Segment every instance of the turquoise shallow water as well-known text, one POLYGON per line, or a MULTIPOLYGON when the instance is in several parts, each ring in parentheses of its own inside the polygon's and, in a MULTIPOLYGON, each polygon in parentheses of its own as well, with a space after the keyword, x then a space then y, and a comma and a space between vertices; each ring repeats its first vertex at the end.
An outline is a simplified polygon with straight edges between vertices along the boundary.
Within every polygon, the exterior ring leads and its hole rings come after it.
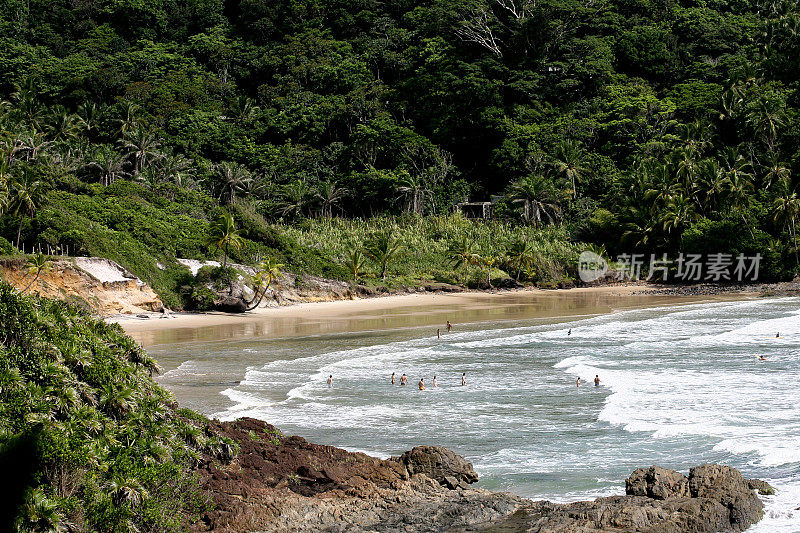
POLYGON ((150 352, 182 361, 162 378, 184 404, 224 418, 253 415, 310 440, 383 456, 398 454, 420 443, 449 446, 473 462, 485 488, 511 491, 526 497, 568 501, 623 492, 625 478, 636 467, 656 464, 684 471, 703 462, 718 462, 738 467, 748 476, 770 480, 780 492, 768 500, 767 517, 752 531, 800 531, 800 469, 800 298, 787 298, 698 304, 623 311, 565 322, 525 321, 460 325, 440 339, 428 337, 429 329, 284 339, 155 346, 150 352), (408 374, 409 387, 390 386, 390 373, 408 374), (418 391, 415 383, 423 376, 430 390, 418 391), (600 388, 590 384, 596 374, 602 379, 600 388), (460 386, 461 372, 466 372, 468 385, 460 386), (332 374, 335 385, 329 389, 324 382, 332 374), (578 375, 586 382, 579 388, 574 385, 578 375), (430 389, 435 374, 440 388, 430 389), (202 386, 203 395, 191 394, 202 386))

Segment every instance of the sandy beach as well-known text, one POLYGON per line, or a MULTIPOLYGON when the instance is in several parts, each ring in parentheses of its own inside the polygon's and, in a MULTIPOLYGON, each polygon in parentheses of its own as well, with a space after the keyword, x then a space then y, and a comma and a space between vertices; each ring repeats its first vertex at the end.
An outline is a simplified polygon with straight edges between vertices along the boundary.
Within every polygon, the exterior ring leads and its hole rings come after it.
POLYGON ((757 296, 758 292, 738 292, 720 295, 689 295, 660 294, 652 285, 640 284, 619 285, 550 290, 528 289, 514 291, 404 294, 361 299, 306 303, 270 308, 262 308, 246 314, 206 313, 175 313, 169 320, 153 313, 148 320, 130 315, 110 317, 107 321, 119 323, 126 332, 145 346, 158 344, 246 337, 250 336, 274 338, 291 336, 417 327, 429 325, 433 328, 443 326, 448 319, 454 323, 523 319, 571 317, 606 313, 616 309, 693 302, 716 299, 739 299, 757 296))

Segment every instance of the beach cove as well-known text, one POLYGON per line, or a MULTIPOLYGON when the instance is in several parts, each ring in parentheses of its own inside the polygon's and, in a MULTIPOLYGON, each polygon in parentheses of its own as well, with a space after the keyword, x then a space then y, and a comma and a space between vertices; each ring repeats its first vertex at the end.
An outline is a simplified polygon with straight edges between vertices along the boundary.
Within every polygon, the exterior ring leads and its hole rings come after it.
POLYGON ((780 492, 767 501, 767 517, 753 531, 796 531, 798 465, 796 435, 800 424, 794 407, 800 400, 790 383, 797 379, 797 298, 766 299, 740 294, 715 297, 682 297, 643 294, 636 286, 560 291, 536 291, 499 294, 415 295, 298 306, 264 311, 252 316, 193 316, 171 320, 127 321, 122 325, 154 355, 166 369, 159 381, 175 393, 180 404, 226 420, 249 415, 311 440, 386 457, 420 444, 447 445, 474 463, 484 488, 509 491, 524 497, 571 501, 621 493, 625 477, 637 466, 656 464, 682 470, 706 461, 733 465, 748 475, 768 479, 780 492), (407 372, 411 381, 438 375, 439 389, 420 393, 414 386, 401 389, 388 384, 390 372, 407 372), (588 382, 598 373, 602 387, 575 387, 576 376, 588 382), (455 330, 436 340, 436 329, 451 319, 455 330), (457 382, 461 372, 467 372, 469 385, 462 389, 457 382), (325 388, 327 375, 334 374, 334 389, 325 388), (766 354, 767 363, 756 362, 755 353, 766 354))

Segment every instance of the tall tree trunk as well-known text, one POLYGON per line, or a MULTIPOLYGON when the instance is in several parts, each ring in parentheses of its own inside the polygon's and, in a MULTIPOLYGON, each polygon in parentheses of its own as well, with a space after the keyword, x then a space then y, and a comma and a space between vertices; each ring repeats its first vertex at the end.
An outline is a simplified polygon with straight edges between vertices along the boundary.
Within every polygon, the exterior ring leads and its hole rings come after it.
POLYGON ((21 215, 18 227, 18 231, 16 241, 16 248, 19 249, 20 245, 21 235, 21 231, 24 219, 21 215))

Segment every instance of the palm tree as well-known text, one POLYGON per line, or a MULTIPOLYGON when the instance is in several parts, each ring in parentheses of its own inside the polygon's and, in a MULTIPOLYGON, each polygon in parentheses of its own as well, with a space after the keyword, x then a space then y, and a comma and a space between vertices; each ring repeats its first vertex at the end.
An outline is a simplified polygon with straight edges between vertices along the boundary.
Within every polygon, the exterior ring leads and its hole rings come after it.
POLYGON ((554 165, 558 173, 561 174, 571 183, 573 198, 577 198, 577 185, 580 181, 584 170, 583 165, 583 155, 582 151, 578 145, 572 141, 562 141, 556 149, 554 165))
POLYGON ((800 266, 800 258, 798 258, 798 248, 796 228, 797 217, 800 215, 800 199, 795 191, 790 191, 787 186, 783 193, 776 197, 772 205, 775 221, 783 220, 784 226, 788 227, 790 235, 793 241, 794 253, 797 265, 800 266))
POLYGON ((729 148, 725 152, 724 156, 725 160, 724 170, 726 182, 726 195, 733 209, 738 212, 749 231, 752 237, 754 237, 754 233, 745 216, 745 212, 750 203, 753 192, 753 188, 751 168, 751 164, 733 148, 729 148))
POLYGON ((77 114, 86 133, 97 132, 105 116, 105 108, 102 103, 94 103, 84 102, 77 108, 77 114))
POLYGON ((338 206, 342 199, 343 199, 349 194, 349 190, 345 188, 337 187, 333 182, 327 181, 317 184, 317 190, 314 196, 320 203, 322 217, 331 218, 333 207, 338 206))
POLYGON ((10 190, 10 211, 14 216, 19 218, 16 246, 19 249, 23 222, 26 216, 32 218, 41 203, 43 196, 43 185, 41 181, 32 178, 30 174, 26 172, 21 178, 13 181, 10 190))
POLYGON ((784 124, 784 115, 779 102, 774 101, 763 95, 750 110, 746 117, 747 122, 753 129, 755 133, 761 136, 764 142, 770 151, 774 150, 775 141, 778 131, 784 124))
POLYGON ((462 236, 459 240, 450 243, 447 252, 451 262, 455 268, 464 267, 464 283, 466 284, 468 281, 469 266, 478 263, 479 257, 475 250, 475 240, 466 236, 462 236))
POLYGON ((21 292, 26 292, 39 278, 42 272, 48 272, 51 268, 50 259, 40 252, 28 258, 26 265, 26 269, 29 273, 33 273, 34 277, 21 292))
POLYGON ((226 205, 230 205, 236 201, 236 194, 244 189, 245 185, 252 180, 252 175, 246 168, 241 165, 230 162, 223 162, 215 166, 215 176, 219 189, 219 198, 222 203, 226 205))
POLYGON ((162 181, 170 181, 179 187, 183 186, 186 181, 190 179, 193 168, 193 160, 185 157, 181 154, 170 154, 163 157, 159 162, 157 166, 157 171, 162 181))
POLYGON ((769 189, 774 183, 778 183, 789 178, 791 171, 782 160, 781 162, 779 154, 775 152, 771 152, 768 156, 763 166, 765 172, 763 182, 765 189, 769 189))
POLYGON ((223 211, 210 226, 209 243, 216 251, 222 250, 224 255, 223 264, 223 271, 227 268, 228 255, 229 249, 240 250, 243 243, 243 239, 240 234, 240 230, 237 229, 234 218, 228 211, 223 211))
POLYGON ((282 215, 292 218, 298 218, 302 216, 305 209, 308 204, 311 194, 307 182, 297 179, 285 185, 282 189, 283 199, 280 203, 280 210, 282 215))
POLYGON ((274 258, 270 257, 260 263, 253 280, 254 284, 255 292, 253 299, 246 303, 246 311, 250 311, 258 307, 265 296, 267 291, 273 282, 283 277, 280 270, 285 265, 278 263, 274 258))
POLYGON ((433 194, 431 190, 426 187, 422 176, 418 174, 411 174, 407 172, 403 172, 402 176, 396 188, 397 192, 406 199, 406 210, 411 213, 423 215, 425 203, 425 197, 433 194))
POLYGON ((47 130, 52 140, 57 141, 65 141, 75 137, 84 126, 80 118, 77 116, 68 112, 63 106, 54 106, 51 110, 47 126, 47 130))
POLYGON ((700 191, 704 198, 703 202, 699 203, 699 207, 703 210, 711 211, 715 210, 720 198, 724 192, 726 181, 724 170, 715 159, 706 159, 699 164, 698 171, 698 183, 700 191))
POLYGON ((352 274, 354 282, 358 282, 360 272, 363 267, 365 257, 362 248, 357 246, 354 246, 347 251, 345 265, 352 274))
POLYGON ((114 183, 117 179, 128 176, 128 173, 124 171, 126 157, 111 149, 104 150, 99 150, 95 153, 94 160, 90 162, 87 166, 92 169, 96 170, 99 175, 101 183, 107 187, 114 183))
POLYGON ((132 160, 134 175, 140 172, 151 163, 161 157, 161 153, 158 151, 160 147, 156 134, 143 128, 138 127, 125 133, 121 143, 123 149, 132 160))
POLYGON ((234 99, 231 104, 231 115, 236 121, 240 125, 244 124, 252 119, 260 109, 251 98, 244 95, 241 95, 234 99))
POLYGON ((134 103, 127 101, 122 106, 122 117, 116 121, 119 125, 119 132, 123 137, 136 128, 138 125, 137 115, 141 109, 134 103))
POLYGON ((528 241, 522 239, 518 239, 512 242, 507 252, 508 262, 511 268, 513 268, 516 272, 516 280, 519 281, 522 272, 526 267, 530 265, 532 258, 532 250, 528 241))
POLYGON ((698 218, 697 214, 694 210, 693 204, 687 197, 682 194, 678 194, 670 199, 667 203, 665 210, 660 217, 662 224, 663 230, 669 234, 680 235, 683 230, 698 218))
POLYGON ((553 223, 561 218, 561 209, 559 203, 561 199, 561 194, 552 183, 543 176, 535 174, 529 174, 512 184, 509 195, 513 203, 523 205, 523 218, 527 221, 532 221, 536 224, 543 223, 553 223))
POLYGON ((388 265, 399 256, 401 249, 399 241, 395 239, 392 231, 386 231, 375 236, 365 244, 364 251, 365 255, 380 266, 381 278, 386 281, 388 265))

